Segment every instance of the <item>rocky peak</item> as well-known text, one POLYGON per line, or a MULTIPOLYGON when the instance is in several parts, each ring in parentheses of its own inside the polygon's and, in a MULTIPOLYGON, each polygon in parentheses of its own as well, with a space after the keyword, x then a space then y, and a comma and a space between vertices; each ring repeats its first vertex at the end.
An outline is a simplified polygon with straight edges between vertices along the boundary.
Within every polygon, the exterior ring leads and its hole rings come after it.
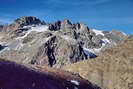
POLYGON ((61 30, 65 31, 66 29, 67 31, 70 30, 71 32, 71 29, 76 30, 86 30, 87 33, 89 31, 89 27, 84 24, 80 22, 76 23, 77 24, 73 24, 67 19, 62 20, 64 21, 60 21, 60 20, 54 23, 55 24, 50 24, 49 27, 50 30, 54 31, 61 30))
POLYGON ((75 28, 78 30, 82 30, 86 29, 90 30, 89 29, 84 23, 79 22, 75 24, 75 28))
POLYGON ((72 23, 67 19, 66 19, 62 21, 61 24, 61 29, 71 29, 72 27, 72 23))
POLYGON ((10 26, 13 26, 18 28, 29 25, 34 25, 45 24, 45 22, 43 22, 39 19, 35 17, 31 16, 25 16, 21 17, 15 20, 10 26))
POLYGON ((49 30, 56 31, 56 30, 60 30, 61 25, 61 21, 58 21, 53 24, 50 24, 49 26, 49 30))
POLYGON ((68 19, 64 19, 62 22, 62 24, 71 24, 71 23, 68 19))
POLYGON ((50 24, 49 27, 50 30, 55 31, 62 29, 71 29, 72 28, 72 24, 68 19, 64 19, 66 20, 60 21, 60 20, 54 23, 55 24, 50 24))

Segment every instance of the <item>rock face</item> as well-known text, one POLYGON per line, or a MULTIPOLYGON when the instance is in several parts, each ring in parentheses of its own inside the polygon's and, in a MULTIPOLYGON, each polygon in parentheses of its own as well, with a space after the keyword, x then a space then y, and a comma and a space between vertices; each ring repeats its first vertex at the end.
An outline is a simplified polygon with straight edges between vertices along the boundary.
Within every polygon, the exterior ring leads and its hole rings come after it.
POLYGON ((87 79, 92 82, 98 85, 103 89, 133 89, 133 53, 133 37, 131 36, 130 36, 127 41, 123 42, 125 43, 120 44, 117 46, 112 48, 105 51, 102 56, 100 56, 93 60, 88 60, 84 61, 69 65, 65 66, 64 67, 65 70, 73 72, 78 73, 84 78, 87 79))
POLYGON ((36 66, 32 67, 28 65, 28 67, 11 62, 0 59, 0 88, 3 89, 100 89, 100 88, 86 80, 85 80, 80 77, 68 72, 60 70, 47 68, 43 67, 36 66))
POLYGON ((60 29, 61 27, 61 21, 58 21, 53 24, 50 24, 49 26, 49 30, 51 30, 54 31, 52 30, 56 31, 60 29))
POLYGON ((2 29, 0 32, 0 44, 3 46, 7 46, 1 50, 0 51, 0 57, 6 59, 22 63, 27 63, 41 65, 46 65, 54 67, 60 67, 64 65, 74 63, 79 61, 97 57, 101 51, 111 47, 111 46, 116 45, 120 42, 126 39, 127 37, 125 34, 121 34, 117 32, 108 32, 91 29, 87 26, 85 24, 81 23, 72 24, 70 21, 66 19, 62 21, 58 21, 53 24, 48 24, 43 22, 35 17, 23 17, 19 18, 12 23, 12 24, 2 27, 2 29))
POLYGON ((14 21, 14 22, 8 25, 4 26, 1 32, 3 32, 1 33, 5 35, 3 36, 6 36, 5 40, 13 39, 17 37, 19 35, 23 35, 23 32, 29 29, 25 28, 22 27, 29 26, 33 25, 31 26, 41 25, 45 25, 45 22, 43 22, 37 18, 36 17, 28 16, 24 16, 19 18, 15 20, 14 21))
POLYGON ((35 64, 44 65, 44 64, 57 67, 60 67, 61 65, 68 64, 76 62, 80 60, 84 60, 87 59, 87 55, 84 53, 83 49, 80 44, 76 43, 71 43, 66 41, 60 37, 58 36, 54 36, 52 37, 38 49, 36 56, 35 54, 31 62, 33 64, 35 64))
POLYGON ((46 24, 42 22, 42 21, 35 17, 29 16, 24 16, 22 17, 17 19, 9 26, 13 26, 17 28, 20 28, 24 26, 32 25, 35 24, 33 25, 46 24))

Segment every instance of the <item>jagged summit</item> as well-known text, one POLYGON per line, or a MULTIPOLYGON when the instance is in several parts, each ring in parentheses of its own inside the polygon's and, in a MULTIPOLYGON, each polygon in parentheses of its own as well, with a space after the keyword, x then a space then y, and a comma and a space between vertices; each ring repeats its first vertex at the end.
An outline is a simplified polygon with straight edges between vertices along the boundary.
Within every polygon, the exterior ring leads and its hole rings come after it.
POLYGON ((35 17, 31 16, 24 16, 19 18, 18 17, 15 21, 14 19, 14 22, 10 25, 15 27, 17 28, 20 28, 24 26, 33 25, 37 25, 41 24, 41 25, 46 23, 44 22, 43 22, 39 19, 35 17))
POLYGON ((25 16, 21 17, 15 20, 14 23, 22 24, 26 25, 37 24, 42 24, 43 22, 39 19, 37 17, 31 16, 25 16))
POLYGON ((62 21, 62 24, 73 24, 69 21, 71 20, 65 19, 62 21))
POLYGON ((61 21, 59 20, 54 23, 49 25, 49 29, 52 30, 57 31, 55 30, 66 29, 74 29, 79 30, 84 29, 88 29, 90 28, 83 23, 79 22, 75 24, 71 23, 70 20, 66 19, 65 19, 61 21))
MULTIPOLYGON (((18 18, 15 20, 14 21, 11 25, 10 23, 11 28, 15 27, 14 28, 14 29, 21 28, 25 27, 23 26, 36 25, 44 25, 48 24, 46 23, 43 21, 42 21, 39 19, 33 16, 24 16, 19 18, 18 18)), ((72 28, 77 29, 81 29, 88 28, 86 25, 80 22, 76 23, 77 24, 73 24, 69 21, 71 20, 65 19, 61 21, 59 20, 56 22, 52 24, 50 22, 49 27, 49 29, 52 30, 67 29, 74 29, 72 28)))

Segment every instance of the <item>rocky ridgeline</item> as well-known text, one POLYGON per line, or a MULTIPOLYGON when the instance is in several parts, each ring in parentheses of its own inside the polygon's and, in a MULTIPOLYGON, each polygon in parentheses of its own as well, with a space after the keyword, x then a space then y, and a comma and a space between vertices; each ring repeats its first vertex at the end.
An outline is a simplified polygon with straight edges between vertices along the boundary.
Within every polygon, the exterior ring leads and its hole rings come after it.
POLYGON ((4 46, 4 48, 0 50, 0 57, 6 59, 14 61, 23 63, 27 63, 39 65, 45 65, 53 67, 60 67, 63 65, 69 64, 77 62, 81 60, 86 60, 88 59, 97 57, 102 51, 113 46, 114 45, 116 45, 121 42, 127 38, 127 35, 123 34, 122 32, 116 31, 110 31, 112 32, 105 31, 101 31, 89 28, 89 27, 82 23, 79 23, 73 24, 68 20, 66 19, 62 21, 58 21, 52 24, 48 24, 34 17, 28 16, 30 17, 23 17, 19 18, 16 20, 11 24, 0 28, 0 43, 1 47, 4 46))

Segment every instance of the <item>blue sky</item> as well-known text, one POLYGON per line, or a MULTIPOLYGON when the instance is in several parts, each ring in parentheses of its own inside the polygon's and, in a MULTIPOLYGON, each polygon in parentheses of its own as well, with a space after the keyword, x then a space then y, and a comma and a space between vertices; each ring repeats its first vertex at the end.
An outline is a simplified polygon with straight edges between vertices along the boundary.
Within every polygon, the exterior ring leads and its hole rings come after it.
POLYGON ((70 20, 74 23, 79 21, 84 23, 88 25, 89 27, 98 29, 103 30, 109 30, 116 29, 124 32, 128 34, 132 34, 133 32, 133 0, 1 0, 0 7, 0 23, 5 23, 10 22, 19 17, 24 16, 36 16, 41 19, 42 19, 46 22, 51 22, 59 20, 62 20, 66 18, 70 20))

